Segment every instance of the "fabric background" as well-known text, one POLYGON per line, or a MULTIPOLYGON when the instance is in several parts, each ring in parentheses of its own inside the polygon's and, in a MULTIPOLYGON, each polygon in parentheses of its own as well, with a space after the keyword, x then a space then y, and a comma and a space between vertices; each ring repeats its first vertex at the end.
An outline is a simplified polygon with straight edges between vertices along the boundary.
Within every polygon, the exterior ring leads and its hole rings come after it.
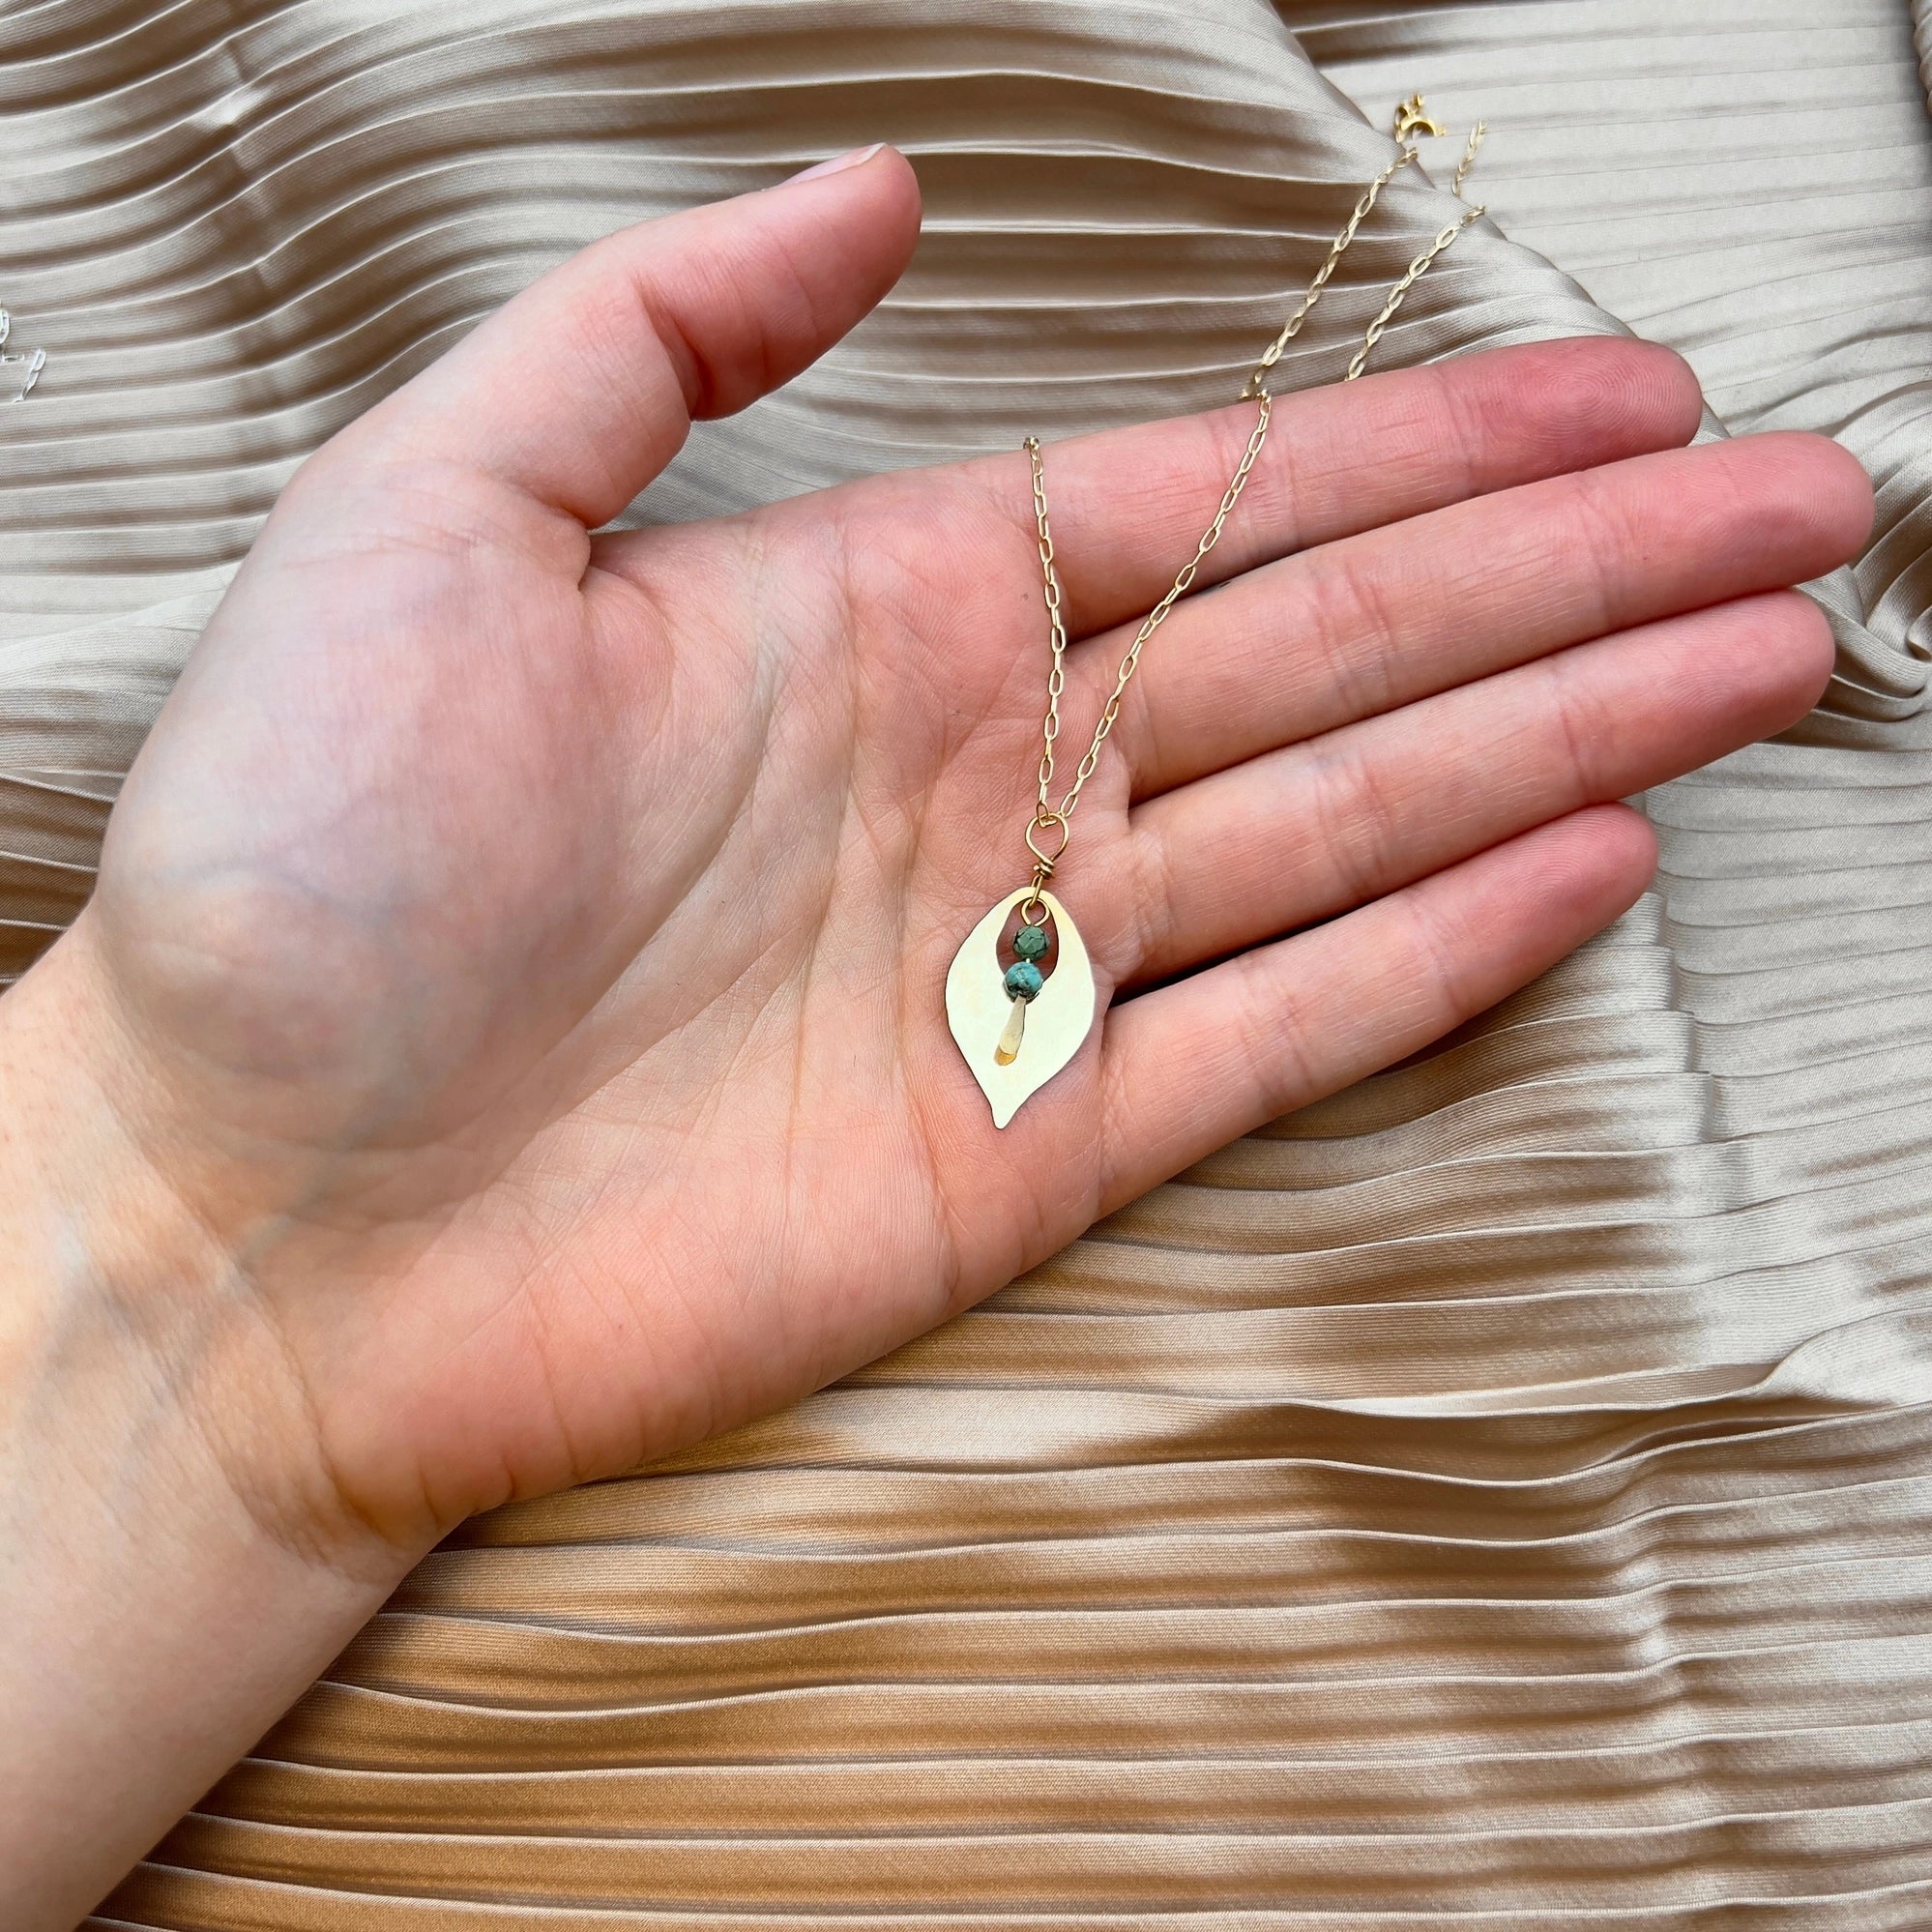
MULTIPOLYGON (((1492 124, 1477 185, 1491 210, 1412 297, 1377 366, 1533 337, 1633 327, 1689 354, 1722 425, 1830 430, 1872 469, 1881 521, 1868 555, 1821 590, 1841 637, 1840 678, 1806 726, 1649 796, 1665 850, 1656 890, 1608 935, 1437 1051, 1239 1143, 1105 1224, 983 1307, 793 1410, 650 1472, 480 1518, 428 1560, 321 1683, 91 1921, 187 1932, 641 1932, 644 1927, 1393 1927, 1907 1928, 1932 1922, 1932 1300, 1926 1180, 1932 1073, 1932 733, 1923 705, 1932 584, 1932 134, 1917 62, 1932 53, 1925 0, 1280 1, 545 0, 42 0, 0 16, 0 298, 49 361, 34 396, 0 413, 0 964, 15 974, 80 905, 116 779, 278 487, 304 454, 565 250, 638 217, 763 183, 822 155, 884 136, 914 157, 930 211, 916 266, 879 313, 805 379, 693 442, 630 517, 679 519, 871 471, 1222 401, 1276 327, 1386 144, 1390 103, 1419 86, 1449 122, 1492 124)), ((1283 386, 1335 378, 1386 282, 1446 217, 1443 193, 1405 172, 1282 371, 1283 386)))

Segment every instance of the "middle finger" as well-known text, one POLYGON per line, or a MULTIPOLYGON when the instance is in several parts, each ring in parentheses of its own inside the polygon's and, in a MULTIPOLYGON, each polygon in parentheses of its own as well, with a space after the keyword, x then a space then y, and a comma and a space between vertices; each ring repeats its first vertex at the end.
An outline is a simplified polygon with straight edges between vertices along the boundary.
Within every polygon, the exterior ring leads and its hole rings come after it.
MULTIPOLYGON (((1148 647, 1114 729, 1136 802, 1247 759, 1602 634, 1823 574, 1852 551, 1869 515, 1869 488, 1854 458, 1824 438, 1782 432, 1642 456, 1467 501, 1273 563, 1178 605, 1148 647)), ((1075 735, 1102 701, 1131 627, 1083 642, 1070 659, 1063 713, 1075 735)))

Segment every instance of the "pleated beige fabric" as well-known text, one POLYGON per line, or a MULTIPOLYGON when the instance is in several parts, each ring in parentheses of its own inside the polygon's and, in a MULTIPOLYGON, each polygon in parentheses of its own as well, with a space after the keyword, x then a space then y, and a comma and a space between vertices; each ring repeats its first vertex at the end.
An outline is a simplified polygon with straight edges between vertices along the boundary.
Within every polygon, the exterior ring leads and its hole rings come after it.
MULTIPOLYGON (((107 1904, 97 1923, 210 1932, 454 1932, 483 1928, 1285 1926, 1924 1928, 1932 1919, 1932 1252, 1925 1238, 1932 1090, 1932 728, 1922 705, 1932 590, 1932 146, 1908 0, 1488 0, 1449 8, 1378 0, 983 0, 968 10, 894 0, 443 0, 432 10, 379 0, 49 0, 0 19, 0 299, 50 359, 33 398, 1 414, 0 904, 15 972, 80 903, 113 782, 258 519, 298 457, 562 251, 629 219, 756 184, 842 146, 886 136, 916 158, 930 212, 916 268, 873 322, 785 394, 701 434, 632 515, 681 518, 877 469, 1221 401, 1282 316, 1385 144, 1388 104, 1417 86, 1450 119, 1493 124, 1478 184, 1493 212, 1420 286, 1381 351, 1384 365, 1524 337, 1631 326, 1685 349, 1731 429, 1796 424, 1838 433, 1880 482, 1878 541, 1822 593, 1840 630, 1841 678, 1805 728, 1651 796, 1666 857, 1657 891, 1609 935, 1445 1048, 1241 1143, 1111 1221, 987 1305, 795 1410, 651 1472, 482 1518, 429 1560, 320 1684, 107 1904)), ((1284 373, 1296 384, 1335 377, 1387 280, 1444 218, 1440 191, 1402 179, 1284 373)))

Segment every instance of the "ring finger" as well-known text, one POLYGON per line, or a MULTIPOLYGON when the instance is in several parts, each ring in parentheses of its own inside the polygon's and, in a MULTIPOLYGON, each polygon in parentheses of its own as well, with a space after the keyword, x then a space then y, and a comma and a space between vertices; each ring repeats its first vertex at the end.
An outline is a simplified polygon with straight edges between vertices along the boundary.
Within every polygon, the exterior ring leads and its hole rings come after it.
POLYGON ((1124 849, 1123 903, 1138 909, 1116 964, 1128 985, 1157 981, 1365 902, 1559 815, 1636 793, 1798 721, 1817 699, 1832 663, 1831 636, 1817 607, 1796 593, 1782 592, 1733 602, 1595 641, 1248 761, 1159 796, 1132 811, 1124 849))

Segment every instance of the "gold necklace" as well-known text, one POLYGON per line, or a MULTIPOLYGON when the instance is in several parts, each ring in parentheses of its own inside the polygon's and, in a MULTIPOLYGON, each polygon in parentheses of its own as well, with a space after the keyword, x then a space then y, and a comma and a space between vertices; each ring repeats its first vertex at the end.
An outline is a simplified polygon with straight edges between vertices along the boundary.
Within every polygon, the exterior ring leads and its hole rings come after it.
MULTIPOLYGON (((1145 647, 1219 540, 1266 441, 1273 402, 1265 378, 1304 322, 1381 192, 1400 168, 1420 159, 1414 136, 1446 132, 1428 118, 1420 94, 1401 104, 1394 118, 1398 156, 1365 188, 1296 309, 1250 372, 1240 398, 1257 401, 1257 417, 1236 468, 1194 552, 1136 629, 1071 782, 1056 806, 1051 801, 1067 637, 1047 509, 1040 444, 1026 437, 1051 652, 1036 805, 1023 835, 1033 859, 1031 881, 993 905, 962 943, 948 972, 946 1002, 951 1035, 991 1105, 995 1127, 1003 1129, 1023 1103, 1072 1060, 1098 1017, 1098 995, 1089 956, 1074 923, 1047 886, 1070 837, 1072 814, 1115 724, 1123 697, 1145 647)), ((1413 260, 1367 329, 1343 380, 1355 380, 1412 286, 1484 209, 1472 204, 1413 260)), ((1487 128, 1481 122, 1473 130, 1452 182, 1457 198, 1487 128)))

